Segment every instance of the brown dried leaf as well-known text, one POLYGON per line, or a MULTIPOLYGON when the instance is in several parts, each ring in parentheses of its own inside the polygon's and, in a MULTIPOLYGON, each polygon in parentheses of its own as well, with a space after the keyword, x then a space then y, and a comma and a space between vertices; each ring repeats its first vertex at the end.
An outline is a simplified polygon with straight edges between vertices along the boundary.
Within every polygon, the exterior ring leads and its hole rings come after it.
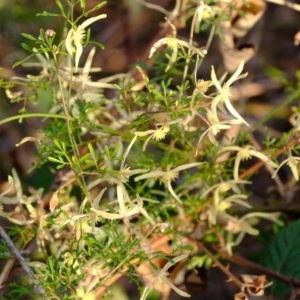
POLYGON ((248 298, 246 294, 242 292, 238 293, 234 295, 234 300, 248 300, 248 298))
POLYGON ((247 292, 251 295, 257 296, 261 296, 264 295, 264 290, 271 285, 272 285, 272 282, 270 282, 266 279, 266 275, 262 275, 258 276, 256 275, 252 275, 242 274, 241 277, 244 283, 243 286, 242 290, 246 289, 247 292))
POLYGON ((294 45, 297 46, 300 44, 300 30, 295 34, 294 39, 294 45))
POLYGON ((58 191, 57 191, 54 193, 53 194, 49 202, 49 208, 52 213, 57 206, 58 204, 58 191))
POLYGON ((223 60, 226 70, 230 72, 234 72, 242 61, 246 62, 251 59, 256 52, 255 47, 250 45, 239 49, 235 48, 234 37, 232 31, 232 24, 229 22, 224 22, 220 25, 222 26, 221 30, 221 34, 223 39, 220 43, 220 51, 223 57, 223 60))
POLYGON ((236 20, 233 22, 232 27, 232 32, 235 37, 240 38, 246 35, 250 29, 254 26, 264 13, 266 9, 266 5, 264 1, 260 0, 249 0, 246 7, 245 5, 240 9, 246 13, 242 16, 238 16, 236 20))

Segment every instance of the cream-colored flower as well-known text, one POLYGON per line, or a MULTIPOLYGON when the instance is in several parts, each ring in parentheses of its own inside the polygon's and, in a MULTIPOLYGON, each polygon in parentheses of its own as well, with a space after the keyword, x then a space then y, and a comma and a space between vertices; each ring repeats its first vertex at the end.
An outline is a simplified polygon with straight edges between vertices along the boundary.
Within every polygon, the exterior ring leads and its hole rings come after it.
POLYGON ((119 180, 124 183, 128 182, 130 176, 140 173, 148 171, 147 169, 140 169, 130 170, 130 166, 129 168, 125 163, 127 157, 133 145, 136 140, 137 137, 136 134, 126 149, 124 153, 123 158, 121 162, 119 174, 117 175, 119 180))
POLYGON ((195 26, 195 30, 194 28, 195 33, 199 33, 200 31, 200 26, 203 16, 204 12, 206 11, 209 15, 212 14, 212 8, 204 3, 203 1, 199 1, 199 3, 197 5, 196 12, 195 10, 194 18, 197 20, 195 26))
POLYGON ((176 194, 172 187, 171 182, 177 179, 180 171, 184 170, 198 166, 203 163, 199 162, 201 163, 191 163, 182 165, 177 167, 173 169, 172 170, 170 165, 169 164, 166 171, 162 171, 161 169, 158 169, 147 174, 142 175, 135 177, 135 181, 152 178, 160 178, 161 182, 163 182, 166 186, 170 193, 180 204, 182 203, 178 196, 176 194))
POLYGON ((88 19, 76 28, 76 27, 70 29, 67 35, 65 43, 66 49, 69 54, 73 57, 73 56, 75 52, 75 72, 77 72, 80 57, 81 57, 83 50, 83 45, 82 45, 86 36, 86 27, 87 27, 94 22, 104 18, 106 18, 107 14, 101 14, 101 15, 94 17, 88 19))
POLYGON ((201 142, 204 136, 207 135, 210 142, 217 146, 219 144, 218 143, 215 137, 221 130, 230 129, 232 124, 239 124, 242 122, 238 119, 234 119, 222 121, 220 122, 217 116, 211 110, 207 109, 207 122, 209 126, 209 128, 203 132, 199 139, 195 156, 197 156, 198 152, 199 145, 201 142))
MULTIPOLYGON (((154 279, 150 282, 147 280, 145 280, 146 284, 146 286, 140 298, 140 300, 146 300, 148 295, 151 291, 151 290, 155 288, 155 285, 159 283, 168 285, 168 286, 181 296, 184 297, 189 297, 191 296, 187 293, 179 289, 167 278, 168 274, 167 270, 181 260, 188 258, 188 254, 184 254, 177 257, 173 258, 171 262, 166 263, 164 267, 160 270, 158 270, 150 265, 153 275, 154 279)), ((149 274, 147 274, 147 277, 149 277, 149 274)), ((143 278, 143 274, 141 274, 142 276, 143 278)))
POLYGON ((149 136, 144 143, 142 149, 144 152, 146 149, 147 145, 151 138, 157 140, 155 141, 159 141, 165 138, 165 137, 170 130, 170 126, 169 125, 177 123, 181 121, 181 119, 178 119, 176 120, 164 123, 158 123, 157 125, 157 129, 142 131, 136 131, 134 134, 141 137, 149 135, 149 136))
POLYGON ((248 124, 235 109, 231 103, 232 93, 232 88, 231 86, 233 83, 235 81, 248 75, 246 74, 240 75, 242 71, 244 66, 244 62, 242 61, 235 72, 229 79, 227 82, 221 85, 220 81, 218 81, 213 65, 212 67, 211 74, 211 78, 214 84, 218 91, 217 95, 216 96, 213 100, 211 106, 212 113, 217 116, 217 108, 219 108, 223 113, 227 113, 225 109, 224 104, 228 110, 236 119, 240 120, 240 123, 245 123, 247 126, 248 124))
POLYGON ((231 180, 231 181, 219 183, 208 189, 201 197, 203 200, 209 193, 213 191, 213 202, 205 213, 208 218, 209 225, 215 225, 217 220, 218 215, 222 214, 234 204, 238 204, 245 207, 250 208, 251 206, 246 202, 247 196, 241 193, 241 191, 237 184, 246 184, 251 182, 243 180, 231 180), (234 192, 235 194, 228 196, 224 198, 224 196, 229 192, 234 192))
POLYGON ((269 157, 262 153, 258 151, 251 145, 248 145, 243 147, 235 146, 231 146, 225 147, 221 150, 224 151, 236 151, 238 152, 235 160, 234 167, 234 179, 238 181, 239 175, 239 170, 240 162, 243 160, 247 160, 252 158, 252 156, 259 158, 261 160, 273 168, 277 168, 277 164, 270 159, 269 157))
POLYGON ((105 219, 114 220, 119 219, 123 219, 124 223, 129 226, 129 217, 133 216, 137 214, 141 213, 142 207, 143 207, 143 203, 142 198, 138 197, 133 201, 130 200, 127 192, 124 186, 122 185, 117 185, 117 199, 119 208, 116 211, 116 213, 110 213, 103 210, 100 210, 93 207, 91 209, 95 214, 105 219))
POLYGON ((289 157, 280 164, 272 176, 272 178, 275 178, 280 168, 285 164, 287 164, 290 168, 294 178, 295 178, 296 181, 299 181, 299 175, 298 166, 300 159, 300 157, 296 157, 291 155, 289 155, 289 157))
POLYGON ((275 213, 252 212, 247 214, 246 214, 240 218, 237 218, 233 216, 225 214, 225 218, 227 219, 227 223, 224 229, 229 232, 229 237, 238 234, 234 241, 235 242, 228 242, 226 246, 228 252, 231 256, 232 251, 232 247, 239 245, 245 235, 245 234, 254 235, 258 235, 259 231, 255 228, 253 226, 258 223, 260 218, 266 219, 275 223, 281 226, 283 225, 282 221, 278 219, 278 215, 279 214, 275 213))
POLYGON ((164 45, 167 45, 172 51, 172 53, 165 71, 167 72, 174 63, 176 60, 178 54, 178 50, 179 48, 183 49, 186 48, 191 50, 193 54, 196 54, 200 56, 200 57, 204 57, 206 53, 206 49, 198 49, 194 46, 187 42, 183 40, 177 39, 177 32, 175 26, 167 19, 165 20, 168 22, 172 29, 172 35, 161 39, 156 42, 152 47, 150 51, 149 58, 151 58, 158 48, 164 45))
POLYGON ((218 215, 224 214, 228 209, 232 207, 233 204, 237 204, 243 206, 247 208, 251 208, 251 205, 249 204, 245 201, 248 197, 247 195, 241 194, 235 194, 237 195, 232 195, 223 199, 219 198, 217 203, 215 203, 209 208, 207 212, 208 220, 209 225, 214 225, 217 223, 217 219, 218 215))
POLYGON ((204 199, 210 192, 214 191, 214 203, 217 204, 220 202, 220 195, 226 193, 231 190, 236 194, 241 194, 241 189, 237 186, 240 184, 250 184, 250 182, 245 180, 227 180, 229 181, 219 183, 206 190, 201 196, 201 199, 204 199))

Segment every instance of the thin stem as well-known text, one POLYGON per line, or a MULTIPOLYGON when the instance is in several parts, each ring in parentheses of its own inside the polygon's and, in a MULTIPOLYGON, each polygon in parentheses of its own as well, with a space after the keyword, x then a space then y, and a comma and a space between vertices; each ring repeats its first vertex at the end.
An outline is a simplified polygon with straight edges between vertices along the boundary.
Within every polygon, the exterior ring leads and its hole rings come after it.
POLYGON ((228 276, 229 280, 234 282, 239 288, 242 288, 242 282, 235 276, 230 272, 228 267, 226 267, 215 257, 213 253, 212 253, 201 243, 197 243, 198 247, 206 253, 213 261, 215 265, 216 266, 226 275, 228 276))
MULTIPOLYGON (((212 25, 209 35, 209 37, 206 44, 205 49, 207 52, 210 47, 213 39, 216 29, 216 25, 212 25)), ((197 84, 197 73, 201 66, 204 58, 202 57, 197 57, 197 60, 194 73, 195 75, 195 83, 193 84, 197 84)))
POLYGON ((218 252, 221 256, 227 260, 243 267, 252 269, 253 270, 258 273, 266 275, 278 280, 292 287, 300 287, 300 281, 290 277, 284 275, 279 273, 278 271, 274 271, 241 257, 234 254, 233 255, 229 255, 224 251, 219 250, 218 248, 214 246, 214 250, 218 252))
MULTIPOLYGON (((54 114, 42 113, 31 113, 27 114, 24 114, 12 116, 4 119, 0 121, 0 125, 16 120, 19 120, 20 123, 23 120, 21 119, 32 118, 37 118, 35 117, 42 118, 48 118, 67 119, 67 117, 63 115, 54 114)), ((69 118, 72 119, 74 118, 69 118)))
MULTIPOLYGON (((43 294, 44 294, 44 290, 42 286, 38 283, 33 272, 26 262, 22 255, 21 254, 13 243, 9 237, 6 233, 3 227, 0 224, 0 236, 4 239, 11 251, 19 262, 23 268, 26 273, 33 279, 34 284, 38 286, 38 293, 43 294)), ((45 298, 48 299, 50 298, 45 298)))

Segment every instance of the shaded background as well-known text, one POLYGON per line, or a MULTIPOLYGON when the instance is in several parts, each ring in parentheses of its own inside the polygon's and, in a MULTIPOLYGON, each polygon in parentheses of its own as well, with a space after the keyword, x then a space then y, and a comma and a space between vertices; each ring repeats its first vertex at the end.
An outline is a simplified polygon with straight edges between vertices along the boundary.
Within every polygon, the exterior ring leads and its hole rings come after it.
MULTIPOLYGON (((250 91, 253 95, 248 102, 246 108, 247 114, 255 120, 259 120, 273 108, 279 105, 289 94, 283 83, 286 79, 293 83, 297 81, 295 74, 299 66, 300 50, 294 44, 294 36, 300 29, 300 13, 284 7, 268 3, 266 13, 254 28, 242 39, 241 43, 254 45, 258 49, 256 55, 246 64, 245 69, 249 74, 246 80, 251 83, 257 83, 264 87, 261 91, 250 91)), ((93 61, 93 66, 102 68, 103 72, 99 76, 107 76, 119 73, 125 73, 130 71, 136 62, 146 62, 150 47, 158 38, 161 23, 165 17, 159 12, 147 9, 134 1, 108 0, 108 4, 98 12, 106 13, 109 17, 91 25, 93 35, 92 39, 105 44, 105 50, 98 50, 93 61)), ((58 12, 55 1, 35 0, 12 1, 0 0, 0 65, 2 69, 0 76, 5 79, 9 79, 13 76, 23 76, 39 70, 32 70, 21 67, 11 68, 13 63, 27 56, 20 44, 27 41, 20 33, 29 33, 37 38, 40 28, 46 29, 50 28, 59 33, 63 27, 63 19, 60 23, 57 18, 36 17, 36 14, 45 10, 53 13, 58 12)), ((0 183, 7 181, 7 175, 11 173, 11 169, 15 168, 25 184, 47 188, 52 184, 53 176, 47 168, 28 174, 34 160, 35 145, 27 143, 18 148, 14 147, 23 137, 31 135, 43 126, 41 120, 27 119, 21 124, 14 122, 0 126, 0 183)), ((222 299, 231 298, 230 284, 224 283, 224 276, 213 268, 206 276, 208 284, 207 291, 201 297, 198 289, 192 292, 195 299, 222 299)), ((218 50, 218 43, 216 38, 206 59, 198 75, 206 79, 210 77, 210 65, 222 67, 222 58, 218 50)), ((291 128, 288 122, 290 111, 288 107, 267 123, 269 127, 279 133, 285 132, 291 128)), ((0 93, 0 119, 15 115, 22 107, 22 103, 10 104, 3 91, 0 93)), ((256 199, 261 199, 265 196, 268 184, 262 174, 255 178, 251 190, 256 199)), ((160 5, 170 11, 174 5, 174 1, 168 0, 150 2, 160 5)), ((208 34, 202 33, 195 37, 200 46, 205 44, 208 34)), ((38 111, 49 99, 44 94, 45 103, 29 107, 32 112, 38 111)), ((182 38, 188 38, 188 29, 178 30, 178 36, 182 38)), ((99 1, 87 0, 87 6, 94 7, 99 1)), ((84 61, 89 51, 86 49, 81 61, 84 61)), ((263 137, 264 131, 257 131, 257 135, 263 137)), ((134 288, 132 299, 137 295, 134 288)))

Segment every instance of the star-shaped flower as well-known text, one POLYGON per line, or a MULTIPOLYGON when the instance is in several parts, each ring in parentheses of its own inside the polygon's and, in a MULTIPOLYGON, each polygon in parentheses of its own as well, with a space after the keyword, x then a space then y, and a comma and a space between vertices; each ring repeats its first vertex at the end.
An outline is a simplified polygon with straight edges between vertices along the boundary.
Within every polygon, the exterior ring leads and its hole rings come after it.
POLYGON ((86 27, 87 27, 94 22, 104 18, 106 18, 107 14, 101 14, 101 15, 94 17, 88 19, 76 28, 76 27, 70 29, 67 35, 65 43, 67 52, 73 57, 73 56, 75 52, 75 72, 77 72, 80 57, 81 57, 83 50, 83 45, 82 45, 86 36, 86 27))
MULTIPOLYGON (((167 270, 181 260, 186 259, 188 255, 184 254, 177 257, 173 258, 171 262, 166 263, 164 267, 160 270, 154 269, 152 266, 151 268, 153 275, 153 280, 150 282, 146 281, 146 286, 140 299, 141 300, 146 300, 146 299, 148 295, 155 286, 158 283, 167 285, 182 297, 190 297, 190 295, 183 291, 177 288, 167 277, 168 273, 167 270)), ((147 276, 149 276, 148 273, 147 276)))
POLYGON ((213 100, 211 106, 212 113, 217 116, 217 108, 219 108, 223 113, 227 113, 224 107, 224 103, 230 113, 237 119, 242 123, 248 124, 235 109, 231 103, 232 93, 232 89, 231 84, 232 86, 233 82, 241 78, 243 78, 248 75, 246 74, 248 73, 240 75, 242 71, 244 66, 244 62, 242 61, 235 72, 229 79, 227 82, 222 85, 221 84, 218 80, 213 66, 212 67, 211 74, 211 78, 214 84, 218 91, 217 95, 216 96, 213 100))
POLYGON ((238 152, 235 160, 234 167, 234 179, 238 181, 239 176, 238 171, 239 173, 239 166, 241 161, 251 159, 253 155, 254 156, 258 158, 273 168, 277 168, 277 164, 271 160, 268 156, 258 151, 251 145, 249 145, 242 147, 236 146, 232 146, 224 147, 222 151, 236 151, 238 152))
POLYGON ((168 22, 172 29, 172 35, 170 36, 166 36, 166 37, 159 40, 153 45, 150 51, 149 58, 151 58, 158 48, 166 44, 172 51, 172 53, 165 71, 167 72, 174 63, 176 60, 178 54, 178 50, 179 48, 183 49, 186 48, 192 51, 192 53, 199 55, 200 57, 204 57, 207 51, 204 49, 197 49, 196 47, 185 41, 177 38, 177 32, 175 26, 167 19, 165 20, 168 22))
POLYGON ((272 178, 275 178, 280 168, 285 164, 287 164, 290 168, 294 178, 295 178, 296 181, 299 181, 299 175, 298 166, 300 159, 300 157, 296 157, 291 155, 289 155, 289 157, 283 161, 281 163, 276 170, 272 176, 272 178))
POLYGON ((225 120, 220 122, 216 114, 214 114, 211 110, 207 109, 207 124, 209 125, 208 129, 203 132, 199 139, 195 156, 197 156, 198 152, 198 148, 204 136, 207 134, 208 138, 210 142, 217 146, 219 144, 218 143, 215 137, 221 130, 230 129, 232 124, 240 124, 242 120, 237 119, 225 120))
POLYGON ((172 187, 171 182, 178 178, 179 174, 180 171, 198 166, 203 163, 201 162, 197 162, 199 163, 191 163, 182 165, 177 167, 173 169, 172 170, 170 165, 169 164, 166 171, 162 171, 161 169, 158 169, 147 174, 142 175, 135 177, 135 181, 152 178, 160 178, 161 182, 163 182, 164 183, 171 194, 180 204, 182 203, 178 196, 176 194, 172 187))

